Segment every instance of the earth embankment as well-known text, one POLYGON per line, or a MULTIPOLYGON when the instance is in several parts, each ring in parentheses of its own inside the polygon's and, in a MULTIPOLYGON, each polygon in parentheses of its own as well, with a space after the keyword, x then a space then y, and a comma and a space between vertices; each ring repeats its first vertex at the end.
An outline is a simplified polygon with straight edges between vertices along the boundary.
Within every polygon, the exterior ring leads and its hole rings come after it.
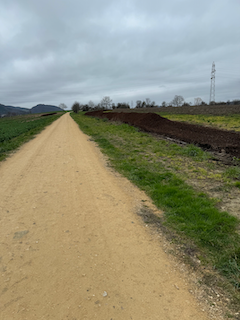
POLYGON ((123 122, 137 127, 144 131, 153 133, 168 137, 188 143, 197 145, 205 149, 220 152, 224 152, 234 157, 240 158, 240 133, 223 130, 191 124, 184 123, 176 121, 172 121, 160 116, 160 115, 154 113, 120 112, 114 112, 94 111, 92 112, 87 112, 86 115, 102 118, 106 118, 110 120, 123 122))

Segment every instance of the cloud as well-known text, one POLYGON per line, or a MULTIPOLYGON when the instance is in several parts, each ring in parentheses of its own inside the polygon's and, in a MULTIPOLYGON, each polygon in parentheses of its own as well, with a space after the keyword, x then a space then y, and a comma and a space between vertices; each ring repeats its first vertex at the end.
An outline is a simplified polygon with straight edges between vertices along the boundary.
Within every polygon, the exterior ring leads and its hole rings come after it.
POLYGON ((31 107, 38 103, 58 104, 64 102, 69 106, 76 100, 86 104, 90 99, 97 103, 104 95, 109 95, 115 103, 124 101, 150 98, 160 105, 163 100, 169 101, 177 94, 183 95, 186 100, 199 96, 207 102, 209 98, 211 65, 214 60, 216 64, 216 100, 225 100, 239 98, 239 73, 240 69, 238 53, 240 48, 239 39, 240 22, 238 16, 240 5, 238 0, 202 1, 198 3, 187 0, 162 1, 156 0, 102 1, 92 0, 88 2, 75 0, 65 1, 54 1, 7 0, 0 3, 0 68, 1 86, 0 91, 1 103, 31 107), (230 72, 229 79, 223 76, 226 71, 230 72), (218 71, 222 67, 222 73, 218 71))

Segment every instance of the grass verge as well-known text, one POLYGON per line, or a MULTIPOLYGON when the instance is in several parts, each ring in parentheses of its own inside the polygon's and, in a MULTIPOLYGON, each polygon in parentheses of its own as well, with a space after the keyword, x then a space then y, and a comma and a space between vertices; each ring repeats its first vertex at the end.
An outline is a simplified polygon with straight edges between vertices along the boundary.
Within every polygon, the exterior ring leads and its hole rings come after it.
MULTIPOLYGON (((140 132, 135 128, 125 124, 113 123, 103 118, 103 120, 72 113, 73 118, 79 125, 82 131, 93 138, 108 157, 113 167, 147 193, 152 199, 156 206, 164 211, 164 224, 175 232, 186 241, 193 243, 199 249, 197 258, 201 261, 201 265, 210 266, 222 275, 235 290, 235 305, 240 302, 238 291, 240 287, 240 249, 239 220, 226 212, 219 210, 216 206, 217 201, 202 192, 198 192, 184 180, 184 176, 176 170, 175 165, 171 165, 173 159, 184 159, 198 165, 203 163, 207 164, 210 158, 208 154, 195 146, 180 146, 174 143, 169 143, 164 140, 160 140, 147 133, 140 132)), ((235 177, 236 173, 230 170, 227 175, 235 177)))
POLYGON ((19 116, 8 118, 4 118, 0 119, 0 161, 6 158, 9 154, 11 152, 19 147, 24 143, 28 141, 41 131, 48 125, 60 117, 63 113, 62 112, 54 115, 42 117, 41 118, 41 114, 19 116))

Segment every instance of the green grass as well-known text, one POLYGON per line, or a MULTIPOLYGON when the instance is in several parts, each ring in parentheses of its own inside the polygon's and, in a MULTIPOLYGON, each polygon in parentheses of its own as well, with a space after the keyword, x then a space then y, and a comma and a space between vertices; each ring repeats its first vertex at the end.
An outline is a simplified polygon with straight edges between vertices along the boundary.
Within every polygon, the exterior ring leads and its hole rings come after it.
POLYGON ((240 167, 236 166, 232 166, 228 168, 227 168, 225 172, 225 175, 228 177, 240 180, 240 167))
POLYGON ((170 120, 176 121, 187 122, 197 124, 210 126, 217 127, 221 129, 229 130, 240 131, 240 114, 230 115, 226 116, 208 115, 200 115, 178 114, 166 114, 160 112, 156 113, 170 120))
POLYGON ((61 112, 55 115, 43 117, 37 114, 12 117, 8 118, 4 118, 0 119, 0 161, 6 158, 8 154, 12 151, 16 149, 26 142, 32 138, 43 129, 54 121, 63 114, 61 112))
POLYGON ((190 186, 174 171, 169 162, 172 158, 183 157, 197 163, 204 161, 210 156, 195 146, 180 146, 174 143, 169 143, 164 140, 157 139, 146 133, 140 132, 135 128, 124 124, 115 124, 109 121, 105 121, 72 113, 71 115, 85 133, 91 136, 98 144, 104 153, 108 156, 113 167, 125 176, 149 195, 153 200, 157 207, 163 210, 165 215, 165 223, 179 234, 194 242, 203 253, 205 264, 206 260, 210 264, 230 281, 236 288, 240 288, 240 237, 237 231, 239 224, 239 220, 225 212, 219 211, 216 207, 216 199, 211 199, 203 193, 197 192, 190 186))

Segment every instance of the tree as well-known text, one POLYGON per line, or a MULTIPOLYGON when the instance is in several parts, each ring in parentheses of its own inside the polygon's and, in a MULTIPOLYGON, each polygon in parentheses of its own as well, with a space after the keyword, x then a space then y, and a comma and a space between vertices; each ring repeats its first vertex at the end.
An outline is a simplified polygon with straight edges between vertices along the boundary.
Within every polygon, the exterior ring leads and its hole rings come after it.
POLYGON ((175 95, 175 96, 171 103, 172 105, 177 107, 181 106, 184 102, 184 98, 183 97, 179 95, 175 95))
POLYGON ((73 112, 78 113, 80 109, 80 103, 79 102, 75 102, 72 106, 72 108, 71 108, 73 112))
POLYGON ((109 96, 105 96, 101 101, 100 103, 102 108, 105 109, 110 109, 112 105, 112 101, 109 96))
POLYGON ((82 109, 82 111, 88 111, 89 109, 89 107, 87 103, 86 105, 82 105, 81 104, 80 109, 82 109))
POLYGON ((162 107, 166 107, 167 105, 167 104, 164 100, 162 103, 162 107))
POLYGON ((150 107, 153 107, 151 108, 156 107, 155 101, 152 101, 150 105, 150 107))
POLYGON ((129 109, 130 107, 128 103, 122 102, 124 103, 118 103, 116 108, 119 109, 129 109))
POLYGON ((136 108, 142 108, 142 101, 141 100, 137 100, 136 103, 136 108))
POLYGON ((145 102, 146 106, 146 107, 150 107, 151 102, 150 98, 146 98, 146 104, 145 102))
POLYGON ((194 98, 194 105, 197 106, 201 105, 202 101, 202 99, 198 97, 199 98, 194 98))
POLYGON ((238 99, 234 99, 233 102, 234 105, 236 105, 240 104, 240 100, 238 99))
POLYGON ((59 108, 64 109, 62 110, 67 109, 67 107, 64 103, 60 103, 59 106, 59 108))
POLYGON ((90 100, 88 104, 88 106, 90 109, 94 109, 95 105, 93 101, 90 100))

